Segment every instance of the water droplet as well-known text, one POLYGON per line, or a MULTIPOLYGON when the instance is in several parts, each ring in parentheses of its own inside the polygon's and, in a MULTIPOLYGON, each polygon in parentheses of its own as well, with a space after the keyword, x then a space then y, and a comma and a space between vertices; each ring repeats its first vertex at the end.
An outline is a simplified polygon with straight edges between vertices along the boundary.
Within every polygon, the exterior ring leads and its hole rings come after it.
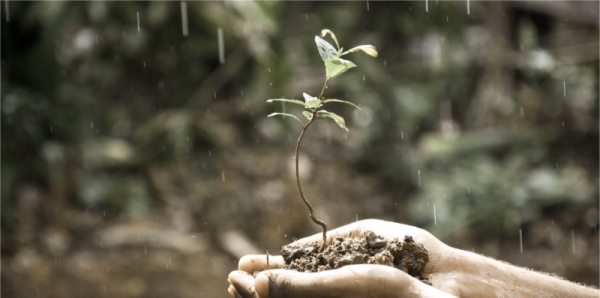
POLYGON ((367 8, 366 6, 368 12, 369 10, 369 1, 366 2, 367 8))
POLYGON ((426 8, 426 12, 428 12, 428 0, 425 0, 426 8))
POLYGON ((470 15, 470 2, 471 1, 467 0, 467 14, 470 15))
POLYGON ((218 38, 219 56, 219 60, 221 64, 225 63, 224 43, 223 31, 222 28, 218 28, 218 38))
POLYGON ((187 5, 186 1, 181 1, 181 6, 182 26, 182 30, 183 36, 188 36, 189 34, 188 22, 187 5))
POLYGON ((564 96, 565 98, 566 96, 566 81, 563 81, 564 96))
POLYGON ((137 31, 140 32, 140 22, 139 11, 135 14, 137 14, 137 31))
POLYGON ((418 170, 418 184, 420 188, 421 186, 421 177, 420 170, 418 170))
POLYGON ((437 225, 437 219, 436 212, 436 208, 435 204, 433 204, 434 220, 434 225, 437 225))
POLYGON ((225 174, 222 170, 221 177, 222 175, 222 181, 225 182, 225 174))
POLYGON ((520 252, 523 253, 522 235, 522 229, 519 229, 519 233, 520 245, 520 252))

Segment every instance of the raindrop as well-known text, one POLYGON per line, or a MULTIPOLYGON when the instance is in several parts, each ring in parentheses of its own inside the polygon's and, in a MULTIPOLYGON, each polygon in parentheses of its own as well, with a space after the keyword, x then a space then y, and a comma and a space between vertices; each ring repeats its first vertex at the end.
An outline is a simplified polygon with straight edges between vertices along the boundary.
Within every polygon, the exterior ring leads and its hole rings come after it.
POLYGON ((144 246, 144 254, 147 255, 147 248, 148 247, 144 246))
POLYGON ((447 22, 449 22, 448 15, 447 17, 447 22))
POLYGON ((358 214, 355 214, 356 222, 358 222, 358 214))
POLYGON ((426 6, 426 12, 428 12, 428 0, 425 0, 426 6))
POLYGON ((363 81, 365 81, 365 75, 363 75, 363 81))
POLYGON ((524 117, 524 111, 522 107, 521 106, 520 111, 521 117, 524 117))
POLYGON ((225 181, 225 174, 223 170, 221 174, 222 180, 224 183, 225 181))
POLYGON ((519 233, 520 245, 520 252, 523 253, 522 235, 522 229, 519 229, 519 233))
POLYGON ((566 81, 563 81, 564 96, 565 98, 566 96, 566 81))
POLYGON ((269 67, 268 70, 269 74, 271 71, 269 67))
POLYGON ((562 123, 563 128, 565 125, 563 120, 562 123))
POLYGON ((214 92, 214 97, 216 100, 216 92, 214 92))
POLYGON ((420 188, 421 186, 421 174, 419 169, 418 171, 418 182, 420 188))
POLYGON ((94 128, 94 126, 93 122, 90 122, 90 128, 94 128))
POLYGON ((139 10, 137 13, 137 31, 140 32, 140 25, 139 10))
POLYGON ((10 22, 9 11, 9 5, 8 0, 5 0, 5 15, 7 23, 10 22))
POLYGON ((182 26, 182 30, 183 36, 188 36, 189 32, 188 25, 187 3, 186 1, 181 1, 181 6, 182 26))
POLYGON ((241 96, 245 95, 243 94, 243 90, 241 90, 241 96))
POLYGON ((388 60, 384 59, 384 66, 387 66, 387 61, 388 60))
POLYGON ((145 69, 146 67, 146 61, 143 61, 143 65, 145 69))
POLYGON ((575 253, 575 243, 574 234, 574 230, 571 231, 572 245, 572 252, 575 253))
POLYGON ((211 151, 209 149, 208 154, 210 158, 211 156, 211 151))
POLYGON ((222 28, 218 28, 218 38, 219 56, 219 60, 221 64, 225 63, 224 42, 223 33, 223 32, 222 28))
POLYGON ((50 128, 51 132, 53 132, 53 127, 51 125, 50 128))
POLYGON ((467 12, 469 16, 470 14, 470 2, 471 1, 467 0, 467 12))
POLYGON ((270 86, 272 86, 272 82, 270 82, 270 86))
POLYGON ((305 18, 307 21, 308 19, 308 15, 306 13, 305 18))
POLYGON ((369 11, 369 1, 366 2, 367 7, 367 11, 369 11))
POLYGON ((401 132, 401 139, 403 139, 403 132, 401 132))
POLYGON ((435 204, 433 204, 434 220, 434 225, 437 225, 437 221, 436 210, 435 204))

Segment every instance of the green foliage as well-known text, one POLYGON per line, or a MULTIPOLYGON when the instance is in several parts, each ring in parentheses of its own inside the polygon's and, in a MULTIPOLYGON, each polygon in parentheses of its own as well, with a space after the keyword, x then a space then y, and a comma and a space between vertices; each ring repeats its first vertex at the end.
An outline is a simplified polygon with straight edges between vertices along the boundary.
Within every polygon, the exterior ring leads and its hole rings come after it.
MULTIPOLYGON (((339 58, 342 56, 358 51, 362 51, 373 57, 377 57, 378 53, 373 45, 363 45, 355 47, 343 53, 343 48, 340 48, 337 38, 333 32, 325 28, 321 32, 321 37, 315 35, 315 41, 319 54, 324 62, 326 73, 326 80, 321 93, 318 97, 314 97, 306 93, 303 93, 305 103, 299 100, 287 99, 270 99, 266 101, 270 103, 276 101, 296 104, 304 106, 308 110, 301 113, 306 117, 308 121, 312 121, 314 114, 319 118, 327 118, 331 119, 340 127, 348 132, 348 128, 346 127, 344 118, 334 113, 329 112, 321 109, 325 103, 332 102, 344 103, 361 110, 359 106, 351 102, 337 99, 324 99, 323 93, 329 81, 330 80, 337 77, 348 70, 357 66, 353 62, 339 58), (326 35, 330 35, 335 42, 337 49, 331 44, 323 39, 326 35)), ((291 114, 284 113, 271 113, 268 117, 278 115, 296 118, 303 126, 307 125, 291 114)))

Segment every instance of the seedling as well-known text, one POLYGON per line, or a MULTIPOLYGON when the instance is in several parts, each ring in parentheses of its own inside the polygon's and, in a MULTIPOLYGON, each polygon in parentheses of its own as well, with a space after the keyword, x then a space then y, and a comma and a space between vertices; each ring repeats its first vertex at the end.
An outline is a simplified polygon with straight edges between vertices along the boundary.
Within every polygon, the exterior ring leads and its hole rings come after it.
POLYGON ((330 80, 339 76, 348 70, 357 66, 352 62, 339 57, 358 51, 362 51, 371 56, 377 57, 378 53, 373 45, 361 45, 344 52, 340 47, 337 39, 334 33, 326 28, 321 31, 321 37, 315 35, 315 40, 320 56, 324 62, 326 73, 325 82, 319 95, 315 97, 303 92, 304 101, 291 99, 270 99, 266 102, 286 102, 296 104, 303 106, 306 110, 302 112, 303 116, 307 119, 306 123, 302 122, 299 118, 294 115, 286 113, 271 113, 268 117, 279 115, 293 118, 299 122, 303 128, 298 139, 295 150, 295 172, 298 189, 301 197, 303 201, 310 211, 310 218, 314 222, 322 227, 323 237, 323 244, 321 247, 321 252, 326 246, 327 224, 315 217, 312 206, 303 193, 299 175, 299 153, 302 140, 309 126, 313 123, 316 118, 327 118, 331 119, 341 128, 348 132, 344 118, 336 114, 323 109, 324 105, 331 102, 348 104, 360 110, 360 107, 351 102, 337 99, 325 99, 324 92, 330 80), (323 39, 321 39, 329 34, 336 44, 337 50, 328 42, 323 39))

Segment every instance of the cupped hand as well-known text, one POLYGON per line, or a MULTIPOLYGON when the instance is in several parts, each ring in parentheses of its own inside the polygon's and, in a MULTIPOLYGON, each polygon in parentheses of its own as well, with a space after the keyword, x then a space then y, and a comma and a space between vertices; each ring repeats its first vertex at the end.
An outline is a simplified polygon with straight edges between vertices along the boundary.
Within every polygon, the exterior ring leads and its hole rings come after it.
MULTIPOLYGON (((270 256, 268 262, 266 255, 251 255, 243 257, 239 263, 239 270, 232 272, 229 276, 230 287, 228 292, 234 297, 250 298, 307 297, 344 297, 348 298, 357 297, 455 297, 445 292, 454 293, 445 280, 445 275, 453 270, 445 262, 452 249, 426 231, 412 226, 378 220, 363 220, 329 231, 327 240, 328 244, 336 237, 361 237, 364 231, 370 230, 390 240, 396 238, 403 240, 405 235, 412 236, 415 242, 422 244, 427 250, 429 254, 429 260, 422 275, 429 278, 435 288, 425 284, 398 269, 380 265, 352 265, 333 270, 314 273, 305 273, 289 270, 280 270, 285 264, 282 256, 270 256), (443 288, 444 292, 436 288, 443 288)), ((298 240, 297 243, 322 242, 322 233, 298 240)))

